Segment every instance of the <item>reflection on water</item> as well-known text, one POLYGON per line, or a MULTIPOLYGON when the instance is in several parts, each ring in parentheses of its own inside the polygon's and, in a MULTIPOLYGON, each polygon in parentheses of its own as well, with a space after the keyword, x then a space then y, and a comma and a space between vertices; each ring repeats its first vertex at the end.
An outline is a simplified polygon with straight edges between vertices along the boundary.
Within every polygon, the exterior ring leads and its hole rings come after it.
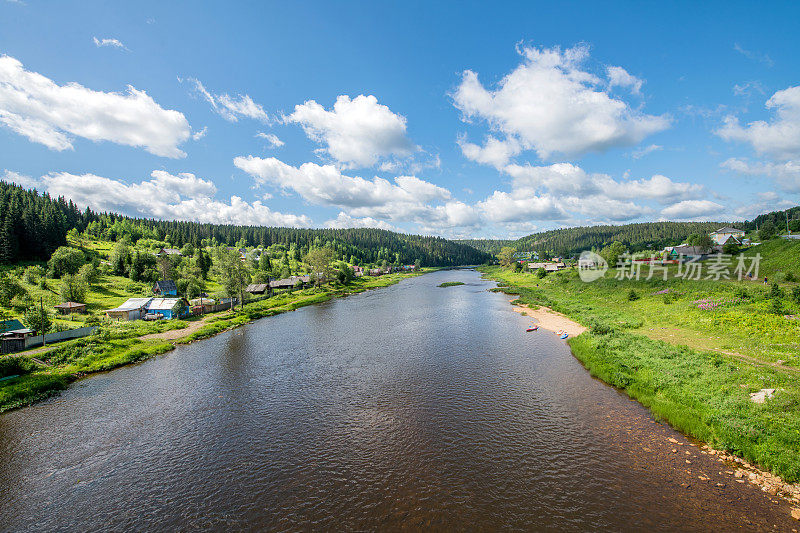
POLYGON ((722 496, 676 486, 672 467, 645 459, 637 435, 671 431, 651 423, 641 407, 589 377, 564 344, 549 332, 525 333, 526 319, 512 312, 505 296, 485 290, 493 285, 471 270, 433 273, 389 287, 266 319, 140 364, 80 381, 53 400, 0 416, 0 530, 203 529, 394 529, 398 528, 473 529, 706 529, 710 519, 719 530, 741 524, 722 496), (464 281, 464 286, 437 288, 439 282, 464 281))

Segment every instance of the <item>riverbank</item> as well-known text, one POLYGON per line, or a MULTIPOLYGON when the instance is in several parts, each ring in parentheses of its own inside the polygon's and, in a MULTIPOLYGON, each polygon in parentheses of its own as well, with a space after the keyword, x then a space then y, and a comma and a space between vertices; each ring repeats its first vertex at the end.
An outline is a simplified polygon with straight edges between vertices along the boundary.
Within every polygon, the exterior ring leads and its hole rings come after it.
POLYGON ((552 310, 546 307, 532 307, 528 305, 520 303, 515 299, 510 302, 514 311, 534 319, 534 324, 541 328, 554 332, 566 332, 571 338, 587 331, 587 328, 563 315, 552 310))
POLYGON ((173 320, 145 323, 141 321, 106 324, 90 337, 64 342, 48 349, 42 348, 7 356, 0 357, 0 377, 6 377, 0 384, 0 413, 28 405, 47 398, 66 388, 71 383, 85 376, 145 360, 171 351, 178 345, 205 339, 256 320, 345 296, 392 285, 404 279, 424 274, 436 269, 424 269, 419 272, 397 273, 376 277, 361 277, 344 286, 315 288, 283 293, 267 299, 247 304, 241 308, 186 320, 173 320))
MULTIPOLYGON (((717 299, 739 288, 721 283, 714 287, 699 281, 696 285, 683 280, 662 282, 603 279, 591 284, 582 283, 574 271, 566 271, 540 279, 533 274, 515 273, 496 267, 480 268, 484 275, 506 285, 499 290, 519 297, 517 303, 533 307, 546 306, 586 328, 584 333, 568 340, 574 356, 595 376, 619 389, 649 408, 655 417, 665 421, 683 433, 781 477, 790 489, 778 491, 797 502, 796 482, 800 479, 800 393, 794 366, 773 361, 774 353, 787 353, 786 339, 798 340, 795 332, 777 328, 772 338, 752 338, 747 360, 739 357, 746 347, 739 342, 742 334, 755 335, 746 328, 759 323, 753 319, 738 321, 739 329, 731 333, 727 314, 692 316, 703 312, 694 303, 697 293, 714 290, 717 299), (765 388, 776 388, 774 397, 761 404, 751 401, 750 394, 765 388), (698 332, 687 326, 693 320, 700 323, 698 332), (677 325, 670 318, 683 312, 683 318, 677 325), (630 291, 636 291, 637 299, 629 299, 630 291), (663 331, 673 331, 673 336, 664 335, 663 331)), ((747 304, 754 307, 765 306, 752 291, 747 304)), ((747 315, 746 310, 741 307, 733 310, 737 317, 747 315)), ((763 316, 767 324, 779 319, 763 316)), ((755 474, 755 478, 768 479, 768 475, 755 474)))

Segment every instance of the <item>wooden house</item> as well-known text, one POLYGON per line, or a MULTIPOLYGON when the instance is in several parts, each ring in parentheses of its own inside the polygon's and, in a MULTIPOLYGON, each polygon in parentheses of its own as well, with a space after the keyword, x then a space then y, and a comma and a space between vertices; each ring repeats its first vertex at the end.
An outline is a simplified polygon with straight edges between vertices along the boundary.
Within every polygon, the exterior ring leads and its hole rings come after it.
POLYGON ((121 320, 138 320, 144 317, 147 312, 146 310, 147 306, 153 298, 130 298, 117 308, 110 309, 105 311, 106 316, 109 318, 121 320))
POLYGON ((68 301, 54 306, 58 313, 63 315, 75 313, 85 313, 87 308, 86 304, 82 303, 68 301))
POLYGON ((245 292, 255 295, 262 295, 268 292, 270 287, 269 283, 263 283, 261 284, 251 284, 246 287, 245 292))
POLYGON ((153 292, 155 295, 163 297, 168 296, 177 296, 177 286, 174 280, 164 280, 158 281, 153 285, 153 292))

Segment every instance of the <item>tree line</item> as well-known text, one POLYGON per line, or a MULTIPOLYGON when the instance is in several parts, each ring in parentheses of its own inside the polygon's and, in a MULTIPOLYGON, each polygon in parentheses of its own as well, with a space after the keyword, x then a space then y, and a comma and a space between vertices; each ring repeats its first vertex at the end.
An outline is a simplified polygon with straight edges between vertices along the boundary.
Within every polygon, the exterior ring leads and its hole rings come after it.
POLYGON ((244 226, 135 218, 113 213, 98 213, 90 209, 81 210, 71 201, 0 181, 0 263, 10 264, 20 261, 47 260, 58 247, 66 245, 66 233, 72 229, 98 239, 115 242, 125 238, 134 243, 143 238, 168 242, 177 249, 189 243, 195 247, 206 245, 221 245, 265 248, 276 244, 297 250, 298 256, 305 255, 309 250, 326 246, 332 249, 338 256, 355 263, 364 264, 387 262, 391 264, 412 263, 418 258, 424 266, 449 266, 485 263, 490 256, 469 246, 438 237, 410 235, 372 228, 332 229, 302 229, 255 226, 244 226))

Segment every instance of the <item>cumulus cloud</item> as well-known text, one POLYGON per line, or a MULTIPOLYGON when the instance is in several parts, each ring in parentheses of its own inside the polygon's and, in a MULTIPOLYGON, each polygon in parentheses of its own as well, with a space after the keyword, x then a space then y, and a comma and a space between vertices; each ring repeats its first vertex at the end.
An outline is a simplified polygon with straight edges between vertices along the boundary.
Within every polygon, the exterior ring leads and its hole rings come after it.
POLYGON ((323 151, 345 168, 371 167, 384 158, 410 156, 417 148, 406 138, 406 118, 391 111, 387 106, 379 104, 375 96, 360 95, 352 99, 346 95, 339 95, 331 111, 311 99, 300 105, 296 105, 293 113, 284 117, 284 121, 301 125, 309 138, 323 145, 323 151))
POLYGON ((393 231, 400 231, 400 229, 387 222, 370 217, 357 218, 351 216, 344 212, 339 212, 335 219, 331 219, 325 222, 324 226, 328 228, 375 228, 393 231))
MULTIPOLYGON (((587 46, 578 46, 570 49, 523 47, 519 51, 524 59, 519 66, 503 78, 494 90, 486 89, 478 79, 478 74, 470 70, 464 72, 460 83, 453 95, 454 105, 462 112, 464 120, 480 119, 486 121, 492 129, 517 142, 524 150, 535 150, 541 159, 548 159, 557 154, 574 156, 619 146, 635 145, 646 137, 669 127, 671 121, 668 116, 647 115, 631 108, 625 101, 611 96, 604 90, 610 85, 620 85, 636 90, 641 86, 639 80, 620 68, 610 67, 606 74, 611 77, 606 81, 582 68, 589 55, 587 46)), ((472 150, 477 155, 483 153, 472 150)))
POLYGON ((175 158, 187 155, 177 147, 191 136, 191 129, 184 115, 178 111, 162 109, 148 94, 129 86, 126 94, 91 90, 76 83, 59 85, 43 75, 26 70, 19 61, 9 56, 1 56, 0 61, 0 123, 11 130, 51 149, 61 151, 73 148, 73 135, 95 141, 108 141, 129 146, 140 147, 156 155, 175 158))
POLYGON ((37 179, 30 176, 5 169, 0 180, 15 184, 27 189, 41 189, 41 182, 37 179))
POLYGON ((285 144, 276 134, 270 133, 258 132, 255 137, 263 139, 273 148, 283 147, 285 144))
POLYGON ((489 135, 483 147, 472 143, 467 142, 465 137, 460 137, 457 141, 462 151, 463 155, 469 159, 478 163, 490 165, 499 169, 508 163, 511 158, 520 153, 521 149, 520 143, 512 138, 501 140, 491 135, 489 135))
POLYGON ((371 179, 346 175, 334 165, 320 165, 309 162, 295 168, 275 158, 262 158, 247 156, 234 158, 234 165, 252 176, 257 184, 267 184, 294 192, 311 204, 344 208, 348 217, 396 222, 412 222, 423 228, 445 228, 476 225, 481 217, 475 207, 452 199, 449 190, 414 176, 398 176, 392 181, 375 176, 371 179))
POLYGON ((567 214, 562 207, 556 204, 555 200, 549 196, 537 196, 531 193, 521 194, 517 191, 513 193, 497 191, 476 205, 487 219, 493 222, 519 222, 535 220, 555 220, 567 218, 567 214))
POLYGON ((760 161, 752 162, 746 159, 736 158, 731 158, 719 164, 722 168, 746 176, 761 176, 774 179, 778 186, 786 192, 795 193, 800 192, 800 160, 791 160, 777 163, 760 161))
POLYGON ((88 206, 99 211, 113 211, 133 216, 227 224, 300 227, 311 227, 311 220, 305 215, 286 214, 273 211, 259 201, 250 203, 237 196, 232 196, 228 203, 213 198, 217 191, 215 184, 189 173, 171 174, 157 169, 150 174, 152 179, 130 184, 117 180, 90 174, 77 175, 64 172, 51 173, 40 179, 45 190, 54 196, 65 196, 81 206, 88 206))
POLYGON ((241 117, 254 119, 267 123, 269 122, 269 116, 261 105, 257 104, 248 94, 232 96, 228 94, 215 94, 208 91, 205 87, 198 79, 191 78, 187 80, 193 84, 196 92, 204 98, 220 116, 231 122, 236 122, 241 117))
POLYGON ((698 219, 707 218, 720 213, 725 210, 724 206, 712 201, 706 200, 685 200, 669 206, 665 208, 661 211, 661 215, 666 219, 675 220, 698 219))
POLYGON ((94 44, 98 47, 112 47, 121 49, 128 50, 126 46, 121 42, 117 39, 109 38, 98 39, 97 37, 93 37, 94 44))
POLYGON ((727 141, 736 141, 748 143, 760 154, 778 160, 800 159, 800 85, 775 92, 766 102, 767 109, 774 110, 774 115, 771 121, 755 121, 743 126, 736 117, 730 115, 725 118, 723 125, 715 133, 727 141))

